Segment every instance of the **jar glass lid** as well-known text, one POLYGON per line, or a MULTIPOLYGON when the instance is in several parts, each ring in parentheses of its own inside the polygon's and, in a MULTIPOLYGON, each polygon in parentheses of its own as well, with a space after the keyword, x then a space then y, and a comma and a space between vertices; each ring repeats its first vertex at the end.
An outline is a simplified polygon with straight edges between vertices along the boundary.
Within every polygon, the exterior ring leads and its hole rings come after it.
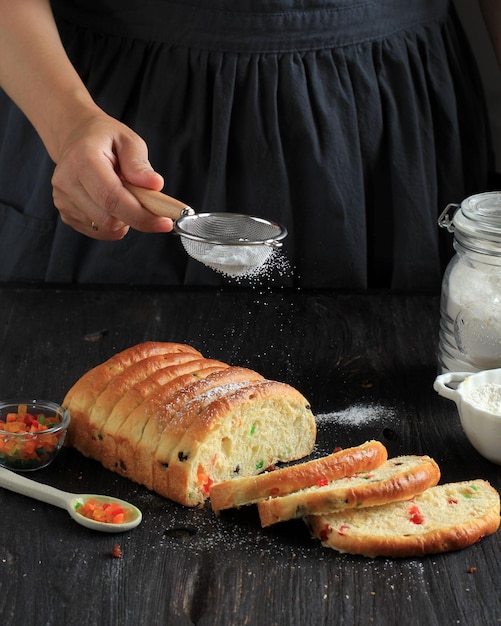
MULTIPOLYGON (((474 220, 478 224, 489 229, 501 229, 501 192, 488 192, 471 196, 461 203, 461 210, 464 216, 468 219, 474 220)), ((455 219, 459 218, 458 214, 455 219)))
POLYGON ((474 195, 465 199, 453 216, 452 223, 456 241, 466 248, 477 252, 490 254, 497 257, 501 256, 501 192, 494 191, 474 195))

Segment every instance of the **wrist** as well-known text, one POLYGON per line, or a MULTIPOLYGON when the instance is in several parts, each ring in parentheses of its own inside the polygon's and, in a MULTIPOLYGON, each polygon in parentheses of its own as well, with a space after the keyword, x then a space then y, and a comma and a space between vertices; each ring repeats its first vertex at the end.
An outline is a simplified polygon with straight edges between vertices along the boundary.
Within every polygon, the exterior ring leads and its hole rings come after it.
POLYGON ((52 101, 57 103, 57 106, 49 110, 46 115, 42 116, 35 120, 34 125, 42 140, 52 160, 57 164, 68 147, 79 134, 83 132, 83 128, 89 125, 92 119, 104 114, 100 108, 94 103, 90 96, 83 95, 70 98, 56 98, 52 101))

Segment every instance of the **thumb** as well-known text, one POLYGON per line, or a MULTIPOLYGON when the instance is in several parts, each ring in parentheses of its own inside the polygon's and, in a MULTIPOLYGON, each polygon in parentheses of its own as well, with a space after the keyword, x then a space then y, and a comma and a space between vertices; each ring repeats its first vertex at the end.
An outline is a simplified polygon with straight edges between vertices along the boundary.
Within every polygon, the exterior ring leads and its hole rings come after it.
POLYGON ((137 162, 129 167, 126 173, 122 167, 122 173, 127 181, 139 187, 143 187, 147 189, 151 189, 159 192, 164 187, 164 180, 162 176, 156 172, 155 172, 148 160, 140 162, 137 162))
POLYGON ((128 142, 123 143, 117 151, 120 174, 127 181, 139 187, 160 191, 164 185, 164 180, 162 176, 154 170, 148 159, 147 146, 143 140, 138 137, 136 141, 128 142))

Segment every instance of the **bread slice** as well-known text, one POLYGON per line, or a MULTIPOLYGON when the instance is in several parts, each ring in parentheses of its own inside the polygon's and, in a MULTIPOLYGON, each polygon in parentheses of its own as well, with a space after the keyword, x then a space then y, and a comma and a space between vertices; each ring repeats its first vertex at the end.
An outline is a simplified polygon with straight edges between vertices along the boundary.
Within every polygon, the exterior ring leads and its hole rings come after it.
POLYGON ((270 497, 281 496, 326 482, 352 475, 359 472, 365 472, 376 468, 387 460, 387 450, 379 441, 369 441, 362 445, 337 451, 330 455, 317 459, 253 476, 233 478, 229 480, 214 484, 210 488, 210 498, 212 510, 217 513, 222 510, 252 504, 270 497))
POLYGON ((500 524, 500 500, 498 492, 485 480, 476 480, 445 484, 433 487, 410 500, 362 509, 349 509, 326 515, 309 516, 306 521, 314 537, 319 539, 323 545, 344 553, 358 554, 370 557, 413 557, 462 549, 495 532, 500 524))
POLYGON ((428 456, 407 455, 392 458, 376 469, 368 472, 359 473, 349 477, 333 481, 324 486, 311 487, 291 494, 258 502, 258 510, 262 527, 266 527, 275 523, 314 514, 320 514, 348 508, 363 508, 409 498, 437 484, 440 478, 440 470, 436 462, 428 456))
POLYGON ((201 505, 208 496, 211 485, 239 474, 246 476, 258 474, 277 462, 285 462, 305 457, 313 451, 316 435, 316 423, 308 402, 300 392, 285 383, 264 380, 254 382, 228 393, 217 393, 211 402, 204 408, 187 429, 184 435, 172 454, 163 482, 154 484, 154 490, 188 506, 201 505))

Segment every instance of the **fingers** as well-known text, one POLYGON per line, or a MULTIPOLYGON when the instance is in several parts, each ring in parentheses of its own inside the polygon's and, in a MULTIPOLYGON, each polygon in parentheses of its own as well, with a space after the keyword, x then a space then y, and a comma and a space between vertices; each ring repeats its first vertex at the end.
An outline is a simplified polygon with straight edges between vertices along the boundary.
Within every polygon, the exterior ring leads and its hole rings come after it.
MULTIPOLYGON (((98 240, 120 240, 128 233, 130 226, 123 222, 103 213, 99 207, 93 207, 93 203, 89 197, 84 203, 86 210, 84 211, 80 210, 78 205, 66 199, 64 203, 59 203, 63 208, 60 211, 61 218, 64 223, 80 233, 98 240)), ((54 194, 56 207, 59 202, 56 199, 57 195, 54 194)))
POLYGON ((163 178, 153 170, 147 158, 147 149, 144 141, 129 129, 115 120, 107 116, 96 123, 91 123, 74 137, 58 162, 52 178, 54 204, 58 208, 63 222, 84 235, 100 240, 118 240, 124 237, 131 228, 144 232, 170 232, 174 226, 172 220, 156 216, 146 210, 132 194, 123 186, 120 175, 136 185, 158 190, 163 187, 163 178))

